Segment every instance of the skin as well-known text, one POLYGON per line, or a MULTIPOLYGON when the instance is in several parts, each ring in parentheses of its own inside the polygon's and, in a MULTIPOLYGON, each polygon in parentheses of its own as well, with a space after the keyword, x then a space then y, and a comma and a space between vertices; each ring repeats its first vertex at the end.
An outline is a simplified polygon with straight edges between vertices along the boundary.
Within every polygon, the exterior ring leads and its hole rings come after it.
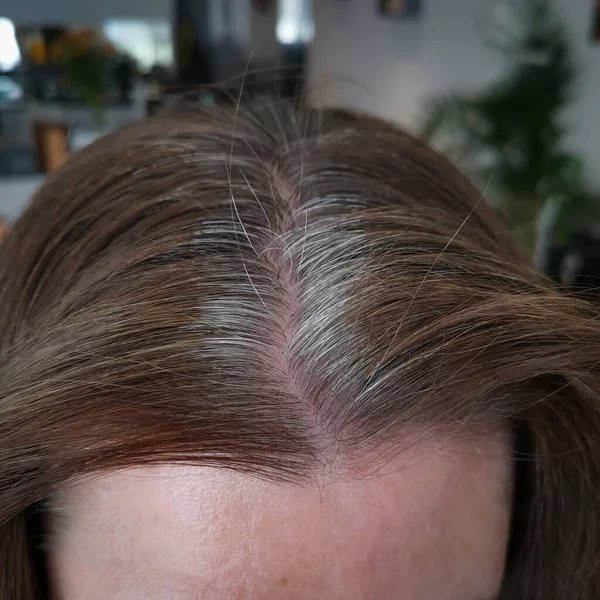
POLYGON ((511 472, 506 440, 497 435, 475 442, 430 444, 394 458, 375 473, 345 473, 344 477, 323 476, 318 485, 301 487, 274 483, 224 469, 171 465, 123 470, 72 484, 60 497, 56 510, 60 516, 50 542, 50 563, 55 595, 60 600, 243 600, 367 600, 494 600, 501 583, 508 534, 511 472))

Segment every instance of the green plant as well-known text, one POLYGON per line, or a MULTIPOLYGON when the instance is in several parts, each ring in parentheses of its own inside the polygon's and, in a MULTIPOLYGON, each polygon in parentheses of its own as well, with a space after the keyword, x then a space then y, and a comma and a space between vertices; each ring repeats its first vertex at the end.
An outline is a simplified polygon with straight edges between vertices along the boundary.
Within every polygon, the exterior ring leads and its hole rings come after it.
POLYGON ((503 75, 486 88, 474 94, 450 93, 426 101, 421 133, 426 140, 439 143, 455 160, 469 171, 484 185, 489 185, 493 205, 508 219, 521 243, 532 248, 534 241, 537 216, 550 199, 556 206, 552 228, 560 224, 551 237, 566 235, 572 220, 589 201, 583 182, 583 165, 579 157, 565 150, 564 139, 563 111, 572 98, 577 77, 577 71, 566 28, 557 15, 551 0, 508 0, 504 3, 515 31, 503 33, 493 46, 511 64, 503 75))
POLYGON ((65 37, 60 46, 59 53, 67 81, 71 87, 94 114, 96 123, 101 124, 104 105, 105 105, 108 85, 108 74, 111 57, 114 53, 114 49, 105 43, 91 30, 82 30, 72 32, 65 37))

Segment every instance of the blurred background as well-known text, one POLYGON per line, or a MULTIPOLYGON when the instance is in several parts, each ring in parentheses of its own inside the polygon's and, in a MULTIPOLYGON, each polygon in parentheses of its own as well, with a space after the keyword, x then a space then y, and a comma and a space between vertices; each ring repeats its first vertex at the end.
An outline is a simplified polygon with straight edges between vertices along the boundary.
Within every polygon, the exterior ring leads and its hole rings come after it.
POLYGON ((444 152, 480 187, 536 267, 566 287, 596 290, 600 267, 600 0, 103 0, 0 0, 0 221, 14 220, 47 174, 59 168, 71 154, 110 130, 161 110, 172 92, 193 88, 195 101, 205 104, 236 101, 241 73, 246 95, 307 96, 312 104, 349 107, 390 119, 444 152))

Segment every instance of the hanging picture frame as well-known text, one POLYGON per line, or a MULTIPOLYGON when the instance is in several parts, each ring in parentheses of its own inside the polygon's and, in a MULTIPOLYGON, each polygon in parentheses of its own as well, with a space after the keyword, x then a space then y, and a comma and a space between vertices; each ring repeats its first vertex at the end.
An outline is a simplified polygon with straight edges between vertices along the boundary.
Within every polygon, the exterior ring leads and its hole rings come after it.
POLYGON ((411 18, 416 18, 420 16, 422 9, 422 0, 378 0, 379 10, 380 14, 387 17, 400 19, 411 18))
POLYGON ((272 0, 252 0, 252 6, 255 11, 261 14, 265 14, 270 12, 274 8, 274 4, 272 0))
POLYGON ((593 12, 592 17, 591 38, 594 43, 600 43, 600 0, 594 0, 592 7, 593 12))

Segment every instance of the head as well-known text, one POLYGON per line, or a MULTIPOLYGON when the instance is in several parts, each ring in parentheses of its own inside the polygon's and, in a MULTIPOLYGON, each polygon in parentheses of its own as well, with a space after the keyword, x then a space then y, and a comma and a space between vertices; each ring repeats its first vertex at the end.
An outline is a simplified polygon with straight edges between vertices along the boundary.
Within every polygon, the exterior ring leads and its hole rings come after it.
POLYGON ((350 113, 282 104, 178 109, 119 131, 90 146, 51 177, 7 235, 0 258, 0 596, 11 599, 109 600, 114 598, 471 600, 595 598, 599 588, 600 528, 599 372, 600 328, 587 305, 558 293, 524 264, 474 188, 445 159, 388 123, 350 113))

